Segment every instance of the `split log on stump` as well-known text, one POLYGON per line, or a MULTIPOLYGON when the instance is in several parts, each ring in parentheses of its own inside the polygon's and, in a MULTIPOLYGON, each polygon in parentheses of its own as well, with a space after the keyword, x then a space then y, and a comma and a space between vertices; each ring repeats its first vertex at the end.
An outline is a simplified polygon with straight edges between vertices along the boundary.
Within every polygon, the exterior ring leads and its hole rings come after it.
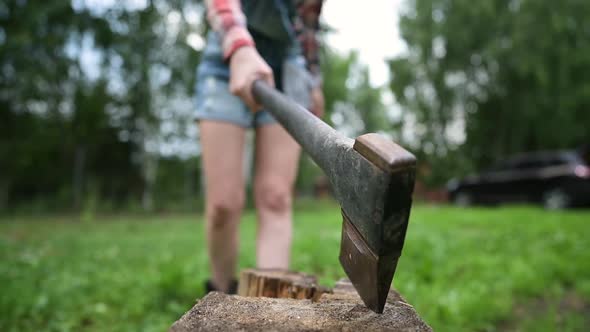
POLYGON ((331 292, 331 289, 318 285, 317 280, 315 276, 297 272, 278 270, 247 269, 241 272, 238 290, 238 295, 246 297, 262 297, 281 298, 304 299, 310 299, 315 302, 325 293, 331 292))
MULTIPOLYGON (((283 292, 280 286, 276 294, 289 294, 289 298, 247 297, 235 295, 228 295, 215 292, 209 293, 171 327, 170 332, 221 331, 432 331, 430 327, 420 318, 412 306, 405 301, 396 290, 391 289, 383 313, 378 315, 366 307, 348 280, 340 280, 331 293, 322 293, 317 301, 312 301, 313 297, 309 299, 293 299, 291 292, 283 292)), ((297 282, 302 281, 292 273, 286 273, 297 282)), ((260 280, 260 272, 254 272, 254 279, 260 280)), ((272 287, 261 287, 256 283, 257 289, 272 289, 272 287)), ((242 286, 241 291, 245 292, 248 287, 242 286)), ((261 278, 266 282, 269 276, 261 278)), ((246 279, 251 281, 252 274, 246 279)), ((299 275, 304 279, 309 276, 299 275)), ((260 294, 257 290, 252 294, 260 294)))

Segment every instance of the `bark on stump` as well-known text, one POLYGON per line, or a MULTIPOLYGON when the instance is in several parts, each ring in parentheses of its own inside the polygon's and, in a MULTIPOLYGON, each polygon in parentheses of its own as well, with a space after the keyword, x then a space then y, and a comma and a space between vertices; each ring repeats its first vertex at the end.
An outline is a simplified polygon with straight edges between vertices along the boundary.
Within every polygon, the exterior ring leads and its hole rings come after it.
POLYGON ((238 295, 230 295, 214 292, 208 294, 186 313, 170 328, 170 332, 220 331, 431 331, 430 327, 420 318, 412 306, 407 303, 396 290, 390 290, 383 314, 377 314, 366 308, 350 282, 344 279, 338 282, 332 290, 319 286, 315 277, 301 273, 280 271, 256 270, 246 270, 241 275, 238 295))

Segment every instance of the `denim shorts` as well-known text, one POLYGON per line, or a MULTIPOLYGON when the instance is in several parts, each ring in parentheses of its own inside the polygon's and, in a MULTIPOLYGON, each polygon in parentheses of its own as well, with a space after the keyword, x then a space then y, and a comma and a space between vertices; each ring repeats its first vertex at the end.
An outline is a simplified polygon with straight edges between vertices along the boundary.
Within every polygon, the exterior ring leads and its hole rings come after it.
MULTIPOLYGON (((220 39, 217 33, 210 31, 207 37, 206 46, 201 56, 201 61, 197 69, 197 77, 195 101, 196 107, 195 119, 200 120, 207 120, 227 122, 246 128, 253 128, 264 125, 276 123, 276 121, 268 111, 264 110, 253 113, 240 98, 230 93, 229 88, 229 65, 223 61, 223 56, 220 39)), ((275 45, 267 41, 255 39, 257 50, 273 70, 275 84, 278 89, 284 92, 283 83, 288 81, 286 94, 306 108, 309 106, 309 93, 310 87, 305 78, 305 62, 300 53, 289 48, 275 45)))

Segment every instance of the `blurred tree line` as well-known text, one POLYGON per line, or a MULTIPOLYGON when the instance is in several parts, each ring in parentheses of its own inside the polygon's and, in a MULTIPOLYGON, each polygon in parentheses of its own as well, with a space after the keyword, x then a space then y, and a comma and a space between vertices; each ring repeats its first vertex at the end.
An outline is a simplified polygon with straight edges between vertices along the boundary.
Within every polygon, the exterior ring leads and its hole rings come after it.
MULTIPOLYGON (((0 210, 47 211, 113 209, 198 209, 201 189, 198 132, 192 117, 195 73, 206 28, 202 1, 160 0, 109 1, 75 0, 69 1, 12 0, 0 2, 0 210)), ((406 0, 399 25, 408 50, 390 62, 391 81, 388 87, 371 87, 367 68, 354 53, 342 55, 324 46, 322 66, 326 101, 325 120, 350 137, 366 132, 381 132, 411 148, 421 160, 421 177, 432 186, 442 185, 449 177, 484 167, 498 158, 520 151, 574 147, 590 143, 590 82, 584 78, 590 70, 590 2, 578 0, 554 2, 530 0, 500 0, 477 2, 462 0, 406 0), (396 103, 387 102, 387 95, 393 94, 396 103)), ((297 192, 310 195, 321 181, 321 171, 305 155, 301 160, 297 192)))
MULTIPOLYGON (((38 211, 142 209, 197 209, 201 190, 198 133, 193 118, 193 92, 203 35, 206 31, 202 1, 161 0, 139 1, 69 1, 11 0, 0 3, 0 211, 38 211)), ((362 131, 364 121, 375 128, 380 114, 379 89, 370 88, 366 67, 361 66, 355 54, 340 56, 325 48, 326 98, 329 122, 334 107, 345 115, 336 118, 341 122, 359 108, 372 109, 360 118, 348 119, 351 134, 362 131), (349 78, 357 75, 356 83, 350 84, 349 78)), ((301 162, 298 190, 310 193, 321 171, 305 156, 301 162)))
POLYGON ((404 120, 412 124, 413 132, 407 143, 413 146, 421 161, 429 165, 428 181, 438 185, 453 175, 458 175, 470 170, 484 168, 498 159, 514 153, 547 149, 572 149, 590 144, 590 80, 586 77, 590 69, 590 1, 578 0, 549 1, 533 0, 504 0, 482 1, 454 0, 408 0, 400 21, 401 34, 409 46, 406 54, 389 62, 392 76, 390 87, 406 113, 404 120))
POLYGON ((189 33, 200 26, 191 26, 183 14, 199 15, 200 6, 178 1, 114 2, 108 5, 93 1, 28 1, 2 1, 0 10, 0 206, 9 207, 25 204, 27 209, 56 210, 67 208, 79 209, 84 204, 106 204, 115 208, 125 206, 131 201, 139 202, 146 209, 152 209, 156 182, 172 198, 179 195, 183 182, 191 183, 184 190, 195 190, 196 173, 185 166, 190 159, 196 168, 193 154, 185 153, 173 158, 159 158, 174 153, 161 151, 163 145, 174 148, 175 141, 191 135, 190 102, 194 80, 193 72, 200 55, 185 42, 189 33))

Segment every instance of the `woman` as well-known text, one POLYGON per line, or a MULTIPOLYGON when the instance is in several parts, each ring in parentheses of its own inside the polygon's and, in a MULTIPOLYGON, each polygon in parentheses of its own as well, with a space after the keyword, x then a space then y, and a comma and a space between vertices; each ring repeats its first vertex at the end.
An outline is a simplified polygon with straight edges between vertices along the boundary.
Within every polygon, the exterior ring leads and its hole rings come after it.
POLYGON ((238 251, 238 226, 245 199, 244 187, 245 183, 242 168, 244 143, 246 130, 253 128, 256 132, 254 193, 258 222, 256 262, 258 268, 288 269, 292 234, 292 195, 300 152, 298 145, 267 111, 261 109, 252 97, 251 87, 254 80, 261 79, 290 95, 318 116, 323 114, 323 98, 319 76, 317 39, 318 19, 322 4, 320 0, 295 1, 279 0, 208 0, 206 4, 211 28, 198 70, 197 103, 197 118, 200 130, 203 166, 206 184, 206 203, 205 212, 207 241, 212 277, 207 283, 207 291, 215 290, 232 293, 236 290, 235 274, 238 251))

